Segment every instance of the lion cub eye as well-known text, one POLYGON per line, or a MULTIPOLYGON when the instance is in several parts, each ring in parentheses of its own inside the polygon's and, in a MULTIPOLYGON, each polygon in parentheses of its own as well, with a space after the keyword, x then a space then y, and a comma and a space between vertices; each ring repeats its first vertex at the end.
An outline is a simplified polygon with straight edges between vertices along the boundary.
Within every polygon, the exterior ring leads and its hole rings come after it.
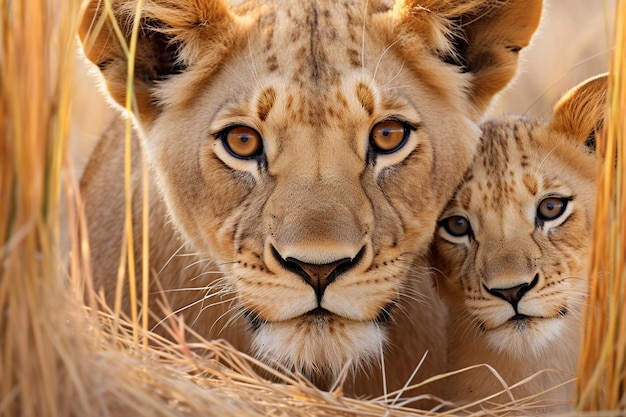
POLYGON ((374 150, 379 153, 387 154, 395 152, 401 148, 406 142, 410 134, 411 127, 405 123, 395 120, 388 120, 377 123, 370 132, 370 143, 374 150))
POLYGON ((232 126, 219 133, 223 145, 230 154, 235 157, 241 159, 251 159, 261 154, 263 150, 263 143, 260 134, 254 129, 244 126, 232 126))
POLYGON ((449 234, 454 237, 462 237, 470 234, 471 230, 471 226, 470 221, 466 218, 462 216, 452 216, 444 219, 439 222, 440 226, 449 234))
POLYGON ((569 199, 565 198, 550 197, 542 200, 538 205, 536 214, 538 218, 543 221, 549 221, 554 220, 561 216, 566 211, 569 199))

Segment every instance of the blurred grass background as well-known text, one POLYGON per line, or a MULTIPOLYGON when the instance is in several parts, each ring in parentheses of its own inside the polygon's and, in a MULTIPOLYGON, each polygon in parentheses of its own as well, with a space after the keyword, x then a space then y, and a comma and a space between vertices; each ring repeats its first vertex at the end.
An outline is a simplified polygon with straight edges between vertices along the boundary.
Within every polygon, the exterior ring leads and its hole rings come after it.
POLYGON ((563 93, 580 82, 592 76, 608 71, 613 41, 613 30, 617 0, 544 0, 544 9, 540 26, 533 39, 531 45, 522 52, 522 62, 519 74, 514 81, 496 100, 491 110, 490 115, 504 112, 537 116, 549 115, 554 104, 563 93))

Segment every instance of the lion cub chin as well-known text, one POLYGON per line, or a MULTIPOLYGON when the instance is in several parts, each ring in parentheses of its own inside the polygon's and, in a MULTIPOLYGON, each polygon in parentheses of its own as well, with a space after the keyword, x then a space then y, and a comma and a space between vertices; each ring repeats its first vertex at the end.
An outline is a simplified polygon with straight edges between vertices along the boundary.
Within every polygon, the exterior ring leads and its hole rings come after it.
POLYGON ((495 395, 505 387, 486 365, 463 372, 451 379, 448 398, 466 404, 493 396, 479 406, 508 402, 550 390, 535 399, 537 406, 550 411, 566 409, 572 398, 573 379, 578 358, 581 314, 586 295, 596 177, 595 133, 602 124, 606 92, 606 76, 601 76, 584 82, 566 94, 555 107, 550 121, 532 120, 522 117, 504 117, 484 123, 477 155, 441 216, 431 254, 433 264, 440 272, 440 291, 450 311, 448 363, 449 371, 481 364, 489 364, 512 389, 510 393, 495 395))

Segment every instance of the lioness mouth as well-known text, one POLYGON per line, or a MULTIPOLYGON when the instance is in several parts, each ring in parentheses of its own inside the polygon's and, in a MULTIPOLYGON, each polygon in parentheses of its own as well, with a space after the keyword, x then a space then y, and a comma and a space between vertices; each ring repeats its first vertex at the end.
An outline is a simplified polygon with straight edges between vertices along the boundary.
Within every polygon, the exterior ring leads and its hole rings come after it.
POLYGON ((516 315, 509 319, 509 321, 513 322, 520 321, 524 321, 531 320, 532 318, 532 317, 522 314, 517 313, 516 315))
MULTIPOLYGON (((319 322, 323 321, 323 322, 327 323, 336 317, 339 318, 340 316, 328 310, 321 307, 318 307, 300 316, 315 320, 319 322)), ((258 330, 267 321, 260 318, 259 315, 250 310, 246 310, 244 315, 252 331, 258 330)), ((383 308, 381 310, 379 314, 372 322, 379 324, 386 324, 391 322, 391 312, 396 302, 392 301, 383 308)))

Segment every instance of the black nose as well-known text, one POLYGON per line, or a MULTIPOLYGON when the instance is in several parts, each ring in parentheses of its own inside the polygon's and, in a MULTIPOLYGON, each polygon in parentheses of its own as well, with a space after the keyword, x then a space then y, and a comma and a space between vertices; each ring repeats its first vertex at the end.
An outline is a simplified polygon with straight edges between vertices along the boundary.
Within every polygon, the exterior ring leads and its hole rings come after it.
POLYGON ((338 276, 351 269, 358 264, 364 253, 364 248, 353 258, 343 258, 329 263, 321 264, 315 264, 302 261, 294 257, 290 257, 283 259, 278 252, 273 248, 274 255, 279 261, 284 268, 296 273, 308 284, 313 288, 316 294, 318 301, 321 301, 322 297, 327 286, 336 280, 338 276))
POLYGON ((517 310, 517 305, 524 295, 536 285, 538 281, 539 276, 540 275, 536 274, 531 282, 521 284, 513 287, 507 288, 489 288, 485 285, 485 289, 491 294, 508 302, 517 310))

